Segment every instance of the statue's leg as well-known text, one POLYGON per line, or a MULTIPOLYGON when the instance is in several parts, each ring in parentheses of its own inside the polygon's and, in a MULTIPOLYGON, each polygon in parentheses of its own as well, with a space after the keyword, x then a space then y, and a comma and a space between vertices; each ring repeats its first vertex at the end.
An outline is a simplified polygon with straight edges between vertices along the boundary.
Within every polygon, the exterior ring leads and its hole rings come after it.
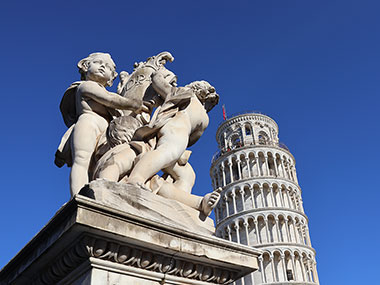
POLYGON ((182 128, 174 128, 167 125, 160 130, 158 135, 159 137, 156 148, 155 150, 145 153, 139 161, 135 165, 128 179, 128 183, 137 184, 144 184, 148 179, 161 170, 176 162, 182 154, 186 148, 188 143, 188 134, 186 127, 182 128))
POLYGON ((191 194, 187 192, 182 191, 173 184, 169 182, 164 181, 163 185, 159 189, 157 193, 159 195, 169 199, 175 200, 195 209, 199 211, 207 217, 216 206, 220 198, 220 193, 222 189, 220 187, 212 192, 207 194, 203 197, 191 194))
POLYGON ((102 118, 98 119, 93 115, 81 115, 73 130, 72 143, 71 147, 72 151, 73 163, 70 175, 70 188, 72 196, 78 193, 84 185, 88 183, 89 179, 88 174, 88 170, 92 154, 93 154, 96 144, 97 138, 107 127, 107 122, 102 118))
POLYGON ((136 158, 136 154, 133 149, 130 148, 128 144, 123 149, 117 152, 112 152, 108 155, 108 159, 104 163, 104 165, 99 167, 100 169, 98 175, 97 173, 97 178, 103 178, 111 181, 118 182, 120 178, 124 177, 129 170, 131 169, 135 158, 136 158))
POLYGON ((168 167, 163 170, 164 172, 169 174, 175 179, 174 186, 181 190, 188 193, 191 193, 192 188, 194 185, 196 176, 194 171, 190 163, 186 163, 186 164, 182 166, 177 163, 173 165, 168 167))
POLYGON ((166 181, 164 181, 157 194, 166 198, 178 201, 188 206, 197 210, 200 210, 201 208, 202 201, 203 197, 197 196, 181 190, 177 188, 174 184, 166 181))

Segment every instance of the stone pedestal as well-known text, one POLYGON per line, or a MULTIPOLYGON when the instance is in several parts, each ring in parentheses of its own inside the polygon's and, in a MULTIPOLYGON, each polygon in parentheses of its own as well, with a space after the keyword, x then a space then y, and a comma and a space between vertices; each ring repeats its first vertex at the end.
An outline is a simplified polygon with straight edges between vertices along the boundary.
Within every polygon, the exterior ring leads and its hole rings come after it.
POLYGON ((253 271, 258 268, 257 258, 261 251, 220 239, 212 235, 212 226, 209 219, 198 220, 196 211, 176 202, 165 199, 139 188, 96 181, 63 206, 49 222, 2 270, 0 276, 0 284, 153 284, 227 284, 253 271))

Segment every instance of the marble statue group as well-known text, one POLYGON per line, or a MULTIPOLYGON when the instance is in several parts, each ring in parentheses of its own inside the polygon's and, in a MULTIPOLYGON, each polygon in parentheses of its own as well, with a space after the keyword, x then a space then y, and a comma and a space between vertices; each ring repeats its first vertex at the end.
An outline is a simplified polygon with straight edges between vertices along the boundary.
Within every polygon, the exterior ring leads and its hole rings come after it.
POLYGON ((183 87, 177 87, 177 76, 165 66, 167 62, 171 62, 175 59, 168 51, 149 58, 144 62, 135 63, 134 70, 131 74, 124 71, 120 72, 117 93, 110 92, 105 88, 112 85, 117 76, 116 65, 108 53, 93 53, 78 62, 80 80, 71 84, 64 94, 60 105, 60 109, 65 123, 68 128, 62 139, 55 156, 55 163, 59 168, 66 164, 71 167, 70 180, 71 196, 78 194, 81 189, 92 180, 103 179, 115 182, 131 184, 166 198, 175 200, 198 210, 207 216, 216 205, 220 197, 220 188, 202 197, 190 194, 195 181, 195 173, 189 162, 191 151, 186 149, 198 140, 210 122, 207 114, 220 100, 214 89, 207 81, 195 81, 183 87))

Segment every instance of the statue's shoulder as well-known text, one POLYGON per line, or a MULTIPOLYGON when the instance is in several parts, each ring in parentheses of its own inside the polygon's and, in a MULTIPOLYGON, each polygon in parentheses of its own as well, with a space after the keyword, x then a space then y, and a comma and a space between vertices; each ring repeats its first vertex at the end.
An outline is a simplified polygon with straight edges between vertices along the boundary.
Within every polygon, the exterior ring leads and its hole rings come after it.
POLYGON ((78 116, 76 109, 76 92, 79 85, 85 81, 77 81, 73 83, 66 89, 66 90, 62 98, 60 105, 60 110, 64 121, 67 127, 69 127, 74 124, 77 120, 77 116, 78 116))
POLYGON ((76 88, 85 81, 75 81, 77 82, 73 82, 66 90, 64 94, 64 97, 67 92, 75 91, 76 88))

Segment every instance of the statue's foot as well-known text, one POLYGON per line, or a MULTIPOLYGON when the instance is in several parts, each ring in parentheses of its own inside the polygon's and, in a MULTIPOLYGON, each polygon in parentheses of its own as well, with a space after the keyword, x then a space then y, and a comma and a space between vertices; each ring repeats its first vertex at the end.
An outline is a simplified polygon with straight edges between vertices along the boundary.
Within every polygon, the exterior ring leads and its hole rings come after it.
POLYGON ((156 194, 159 192, 164 183, 164 180, 158 175, 156 175, 152 177, 148 184, 151 191, 156 194))
POLYGON ((125 184, 139 188, 143 190, 145 190, 151 192, 153 191, 149 188, 148 188, 146 184, 139 182, 134 182, 136 183, 130 182, 129 181, 125 184))
POLYGON ((209 216, 211 212, 216 206, 220 198, 220 194, 222 190, 222 188, 220 187, 210 193, 205 195, 202 200, 201 205, 201 210, 205 216, 209 216))

